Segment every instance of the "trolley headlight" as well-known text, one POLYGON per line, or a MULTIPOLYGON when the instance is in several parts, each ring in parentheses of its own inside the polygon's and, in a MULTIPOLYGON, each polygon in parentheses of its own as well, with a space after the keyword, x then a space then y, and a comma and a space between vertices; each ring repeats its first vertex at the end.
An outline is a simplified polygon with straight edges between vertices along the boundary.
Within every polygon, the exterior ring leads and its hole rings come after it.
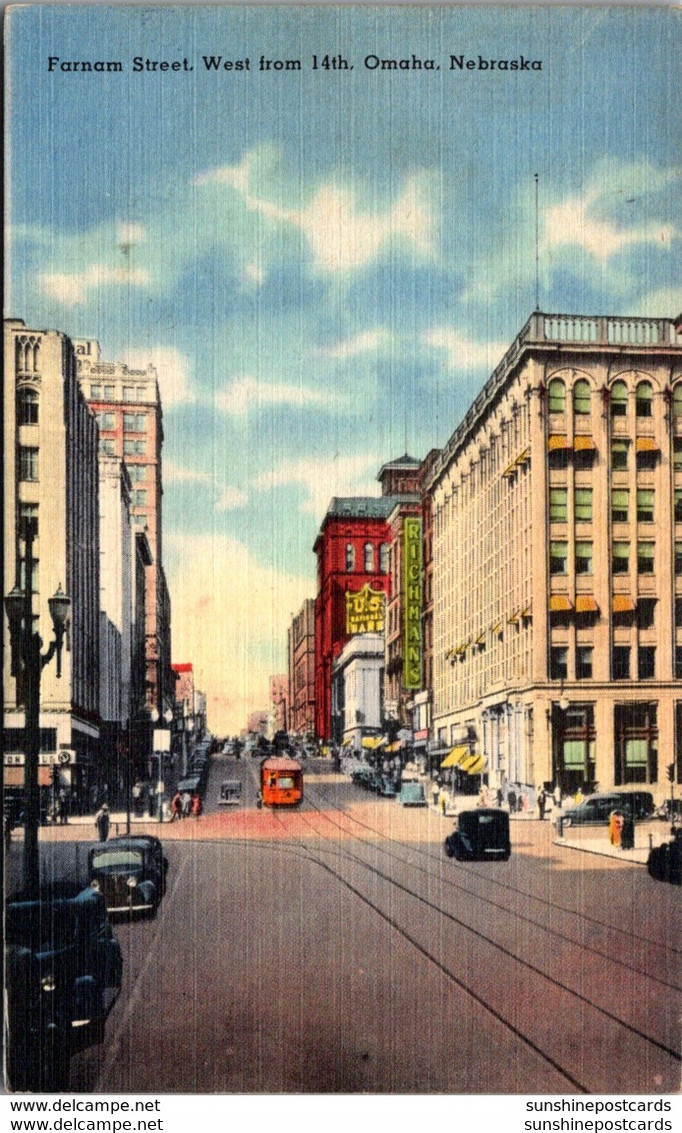
POLYGON ((91 882, 91 888, 96 892, 101 892, 101 886, 99 880, 93 879, 91 882))
POLYGON ((130 876, 127 880, 126 884, 131 891, 137 887, 138 882, 136 877, 130 876))
POLYGON ((53 974, 45 974, 41 980, 41 989, 47 993, 51 993, 55 991, 56 987, 56 982, 53 974))

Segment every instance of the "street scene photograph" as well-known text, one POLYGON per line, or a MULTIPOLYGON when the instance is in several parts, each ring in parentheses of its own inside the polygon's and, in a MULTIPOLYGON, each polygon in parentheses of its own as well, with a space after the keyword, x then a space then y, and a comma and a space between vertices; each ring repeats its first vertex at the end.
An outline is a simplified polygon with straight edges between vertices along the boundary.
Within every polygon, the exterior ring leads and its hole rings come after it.
MULTIPOLYGON (((680 11, 657 6, 124 5, 11 4, 4 12, 5 105, 3 583, 4 1092, 12 1098, 181 1098, 213 1098, 332 1098, 375 1096, 450 1100, 437 1121, 456 1122, 458 1099, 535 1098, 518 1130, 597 1130, 586 1094, 609 1098, 605 1128, 667 1133, 680 1088, 682 985, 682 382, 680 11)), ((129 1130, 174 1131, 147 1100, 129 1130)), ((394 1107, 372 1120, 408 1125, 394 1107)), ((59 1123, 44 1130, 112 1129, 59 1123)))

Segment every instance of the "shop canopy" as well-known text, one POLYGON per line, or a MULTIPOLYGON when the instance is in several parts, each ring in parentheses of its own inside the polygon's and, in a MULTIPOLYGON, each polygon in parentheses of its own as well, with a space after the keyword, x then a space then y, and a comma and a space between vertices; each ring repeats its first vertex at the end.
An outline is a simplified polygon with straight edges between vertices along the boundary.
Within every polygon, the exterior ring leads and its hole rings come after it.
POLYGON ((469 754, 469 747, 466 745, 456 745, 451 749, 446 757, 440 764, 441 769, 453 767, 459 765, 469 754))
POLYGON ((468 774, 477 774, 483 771, 485 764, 485 757, 480 754, 472 754, 461 763, 461 769, 468 774))
POLYGON ((362 738, 362 747, 368 750, 375 750, 383 746, 387 743, 386 737, 381 737, 367 736, 362 738))

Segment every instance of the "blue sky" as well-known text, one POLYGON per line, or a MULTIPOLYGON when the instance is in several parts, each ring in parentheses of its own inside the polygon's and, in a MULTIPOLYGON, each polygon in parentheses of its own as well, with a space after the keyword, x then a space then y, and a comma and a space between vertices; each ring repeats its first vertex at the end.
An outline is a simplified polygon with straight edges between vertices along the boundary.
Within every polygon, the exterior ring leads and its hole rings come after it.
POLYGON ((247 710, 267 704, 267 674, 284 669, 287 621, 315 587, 314 539, 331 495, 374 493, 380 464, 408 449, 416 457, 444 443, 535 305, 535 179, 538 173, 539 299, 543 311, 675 316, 680 309, 680 13, 670 8, 479 7, 473 8, 116 7, 56 6, 14 8, 9 24, 8 315, 100 341, 105 359, 157 364, 164 403, 164 556, 173 605, 173 660, 192 661, 209 697, 210 721, 218 732, 243 726, 247 710), (122 61, 123 72, 82 74, 47 68, 49 56, 64 61, 122 61), (367 68, 365 58, 413 58, 440 64, 440 70, 367 68), (187 61, 192 70, 135 73, 133 58, 187 61), (541 71, 479 69, 478 59, 541 60, 541 71), (251 61, 249 70, 207 71, 202 56, 251 61), (346 58, 353 70, 312 70, 312 55, 346 58), (261 58, 301 61, 301 70, 259 71, 261 58), (451 54, 475 61, 474 69, 451 69, 451 54))

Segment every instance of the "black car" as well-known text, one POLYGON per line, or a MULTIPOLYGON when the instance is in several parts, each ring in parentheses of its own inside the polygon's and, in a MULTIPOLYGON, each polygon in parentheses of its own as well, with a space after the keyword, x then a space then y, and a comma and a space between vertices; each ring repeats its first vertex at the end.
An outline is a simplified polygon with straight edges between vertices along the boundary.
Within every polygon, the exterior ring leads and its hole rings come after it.
POLYGON ((677 829, 672 840, 652 849, 649 854, 647 865, 647 869, 651 877, 678 885, 682 884, 682 829, 677 829))
POLYGON ((622 806, 627 806, 631 811, 635 821, 642 821, 653 817, 655 812, 655 807, 652 793, 647 791, 633 790, 615 792, 620 798, 622 806))
POLYGON ((445 840, 445 852, 448 857, 453 857, 459 860, 484 861, 491 860, 509 860, 511 849, 509 829, 509 816, 506 811, 490 808, 477 808, 472 810, 462 811, 457 818, 455 830, 445 840))
POLYGON ((154 916, 165 892, 168 863, 159 839, 150 835, 123 835, 92 847, 88 856, 89 875, 92 886, 103 894, 109 913, 131 916, 138 912, 154 916))
POLYGON ((73 1053, 103 1040, 106 1017, 122 984, 122 951, 112 932, 102 894, 79 883, 64 882, 42 889, 39 900, 30 900, 19 894, 7 901, 5 923, 6 961, 6 1031, 7 1071, 10 1089, 53 1092, 69 1088, 69 1062, 73 1053))

